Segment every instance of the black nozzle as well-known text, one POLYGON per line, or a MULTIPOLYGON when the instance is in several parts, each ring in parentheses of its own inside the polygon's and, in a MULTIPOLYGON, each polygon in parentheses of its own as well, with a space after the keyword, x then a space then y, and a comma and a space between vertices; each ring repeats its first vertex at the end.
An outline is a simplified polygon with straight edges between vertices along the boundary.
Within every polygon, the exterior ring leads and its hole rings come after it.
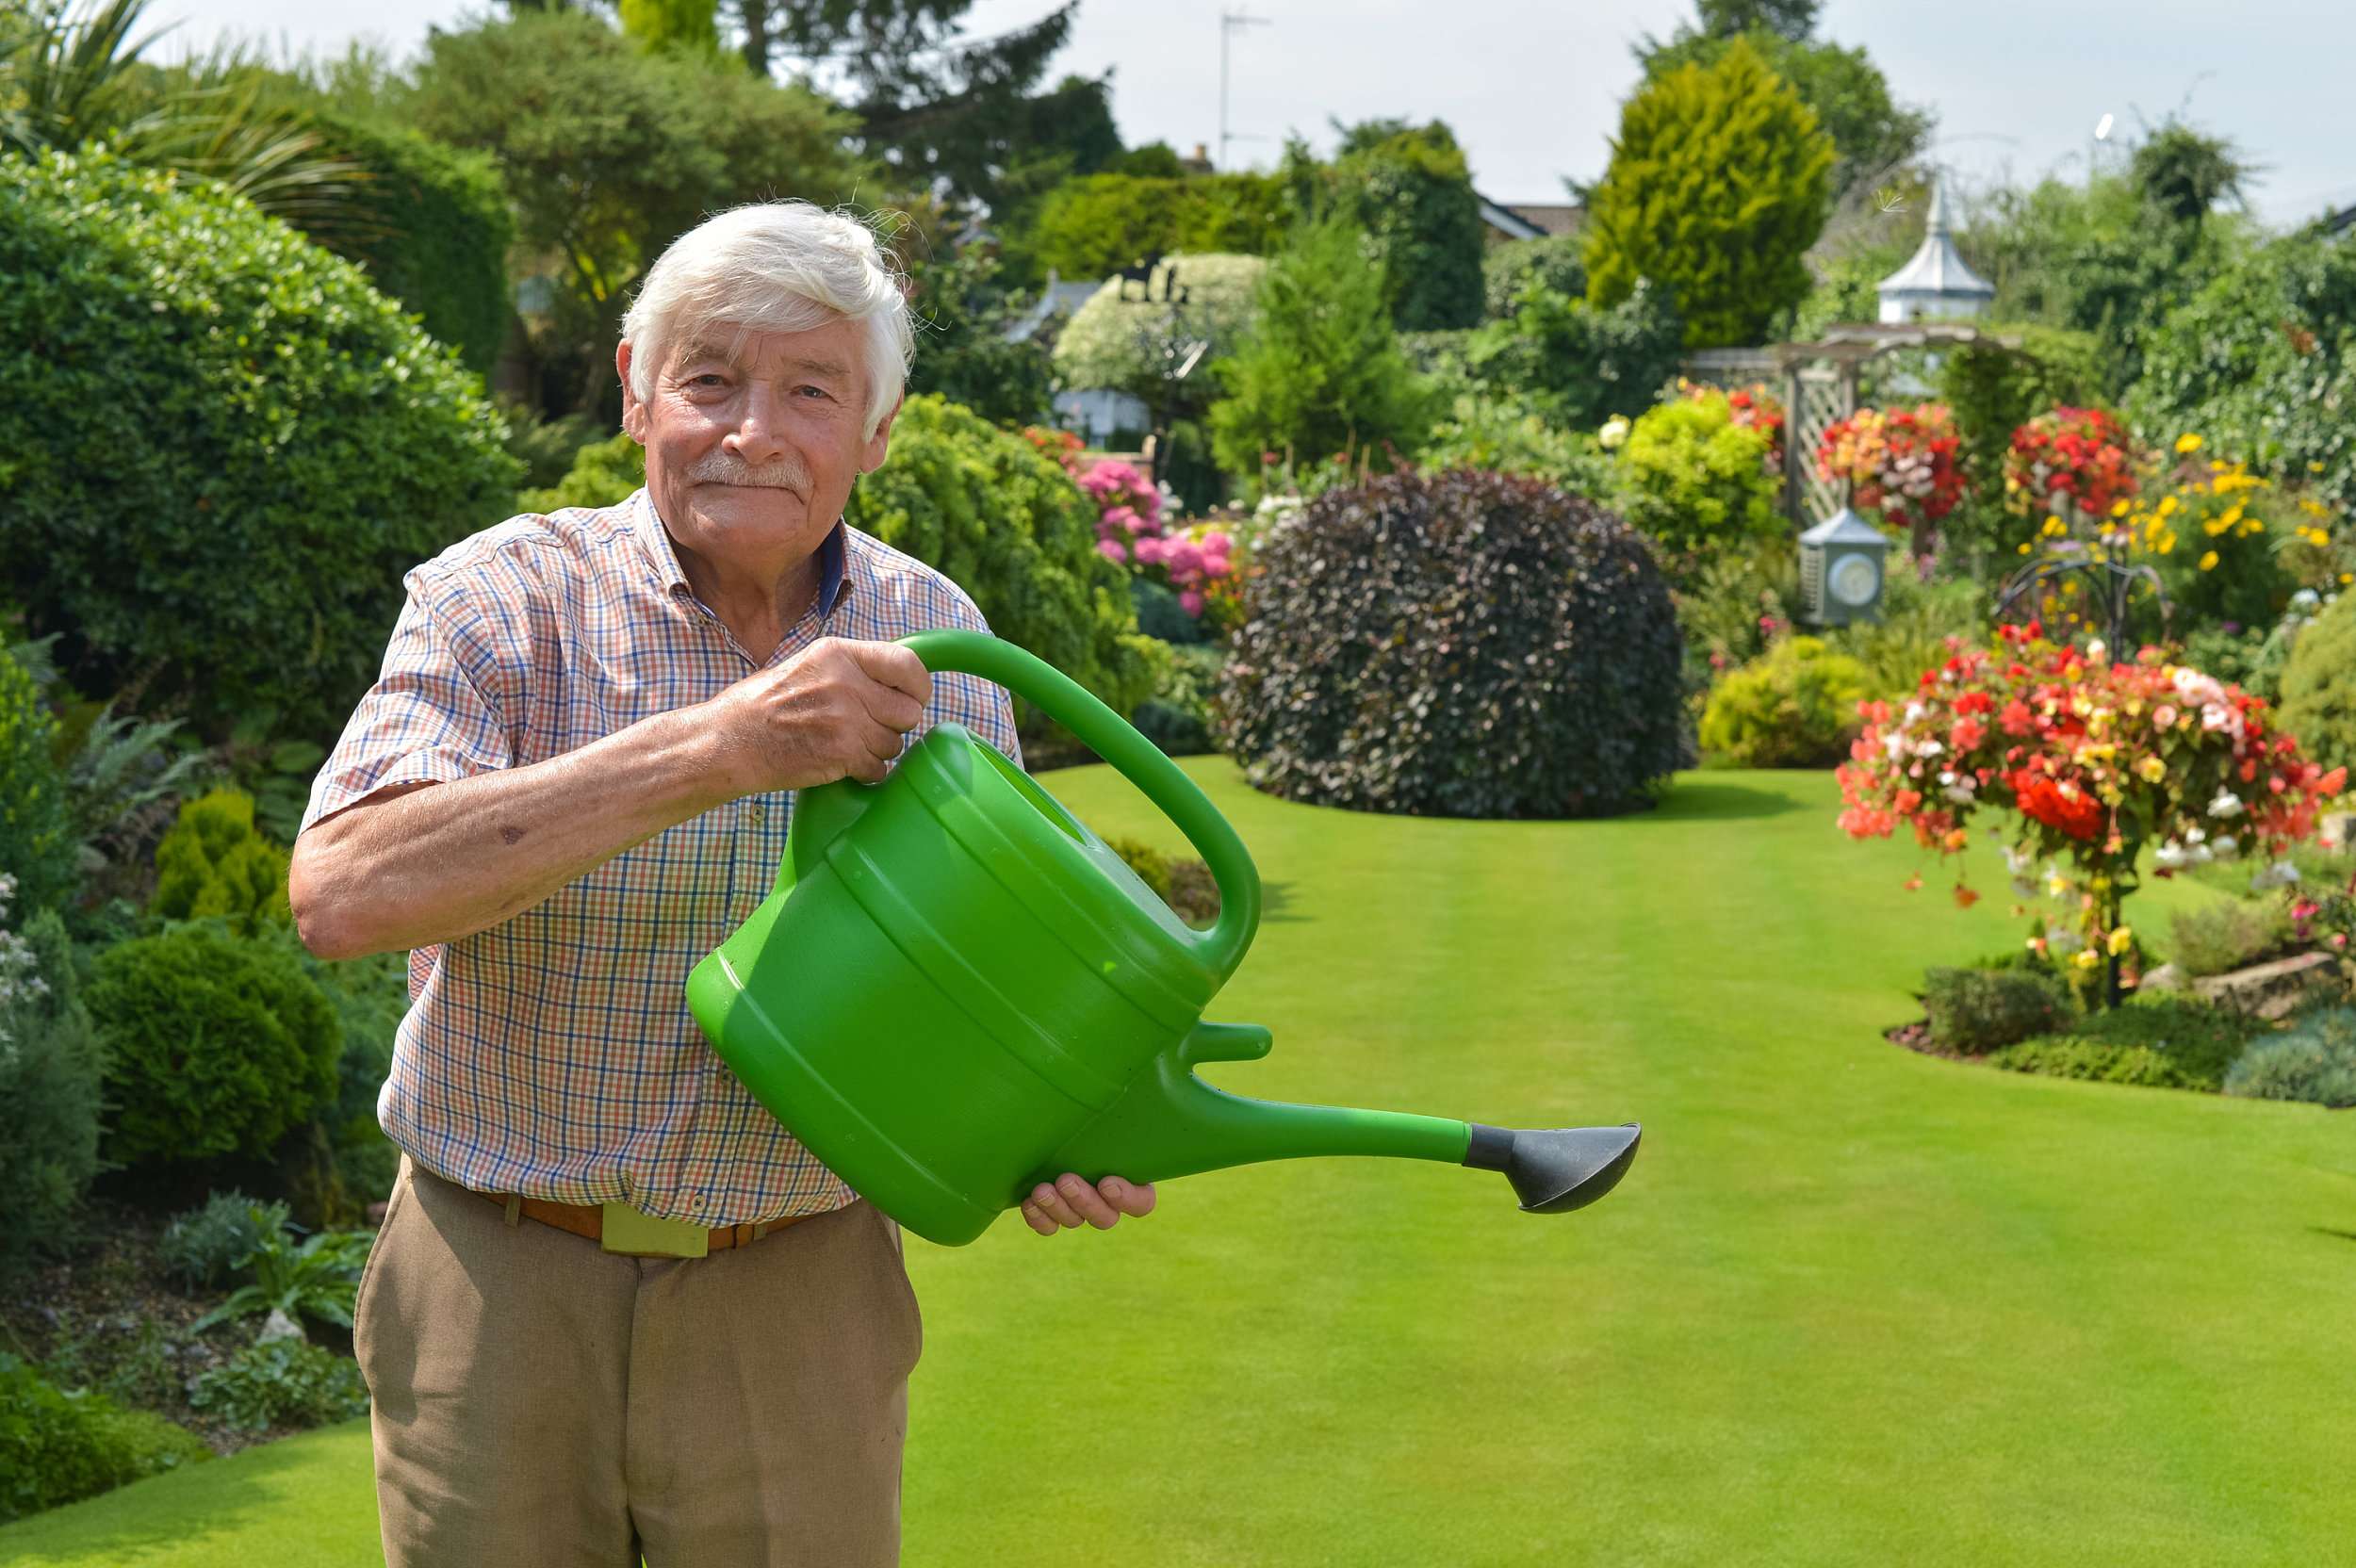
POLYGON ((1545 1214, 1563 1213, 1581 1208, 1606 1195, 1615 1186, 1632 1161, 1641 1136, 1641 1125, 1632 1122, 1617 1126, 1540 1130, 1513 1130, 1470 1123, 1470 1144, 1463 1164, 1470 1168, 1503 1170, 1520 1200, 1524 1212, 1545 1214))

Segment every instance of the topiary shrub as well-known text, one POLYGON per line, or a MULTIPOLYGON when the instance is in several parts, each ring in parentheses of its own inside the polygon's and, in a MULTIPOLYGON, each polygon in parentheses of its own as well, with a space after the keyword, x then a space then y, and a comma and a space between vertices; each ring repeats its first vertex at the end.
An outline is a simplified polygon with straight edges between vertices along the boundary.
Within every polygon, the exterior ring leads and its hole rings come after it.
POLYGON ((1834 766, 1846 758, 1849 745, 1861 727, 1857 706, 1873 694, 1867 671, 1858 661, 1830 649, 1821 638, 1793 635, 1775 642, 1765 655, 1726 675, 1710 693, 1698 733, 1701 744, 1731 766, 1765 768, 1821 768, 1834 766))
POLYGON ((155 854, 158 881, 151 910, 165 919, 179 920, 221 916, 239 936, 253 936, 262 924, 291 925, 288 887, 289 855, 262 838, 254 829, 253 798, 234 789, 218 789, 183 805, 173 826, 166 832, 155 854))
POLYGON ((1695 398, 1675 400, 1648 409, 1635 419, 1623 449, 1621 504, 1628 522, 1661 543, 1673 561, 1682 563, 1712 559, 1786 531, 1787 524, 1777 509, 1782 481, 1771 463, 1772 438, 1763 429, 1736 423, 1726 394, 1713 387, 1695 398))
POLYGON ((1474 471, 1394 475, 1320 496, 1262 535, 1221 695, 1231 750, 1254 786, 1289 799, 1378 811, 1487 818, 1592 816, 1646 806, 1678 760, 1680 643, 1668 591, 1642 539, 1595 504, 1533 481, 1474 471))
MULTIPOLYGON (((62 906, 75 890, 78 851, 65 783, 53 753, 57 727, 33 676, 0 644, 0 874, 14 877, 13 921, 0 912, 0 928, 22 923, 41 910, 62 906)), ((0 482, 6 482, 7 461, 0 458, 0 482)))
POLYGON ((1126 714, 1148 694, 1151 669, 1140 646, 1127 571, 1097 551, 1097 508, 1065 470, 1023 439, 937 397, 908 398, 893 428, 889 461, 860 481, 845 509, 846 521, 941 571, 973 597, 995 634, 1027 648, 1126 714))
POLYGON ((2072 1014, 2067 994, 2057 982, 2041 972, 2016 969, 1996 971, 1935 967, 1926 971, 1922 999, 1929 1021, 1932 1044, 1944 1052, 1976 1056, 2055 1029, 2072 1014))
POLYGON ((155 1415, 123 1409, 99 1393, 60 1391, 15 1356, 0 1351, 0 1524, 77 1500, 181 1464, 211 1459, 211 1450, 195 1435, 155 1415))
POLYGON ((332 739, 375 675, 407 568, 502 513, 519 470, 501 449, 502 424, 479 383, 360 272, 225 189, 96 155, 0 159, 0 548, 33 634, 62 632, 58 660, 77 689, 98 692, 142 684, 147 704, 179 698, 209 735, 255 709, 273 708, 291 732, 332 739))
POLYGON ((2333 1107, 2356 1106, 2356 1007, 2342 1005, 2309 1013, 2285 1032, 2253 1042, 2224 1075, 2224 1093, 2241 1097, 2300 1101, 2333 1107))
POLYGON ((232 1156, 265 1157, 286 1133, 307 1122, 335 1094, 342 1029, 332 1006, 289 953, 274 942, 237 939, 213 924, 190 924, 106 949, 94 961, 87 1000, 107 1064, 106 1084, 113 1108, 105 1141, 106 1156, 122 1164, 189 1162, 232 1156))
MULTIPOLYGON (((0 1280, 9 1279, 75 1239, 74 1212, 98 1170, 101 1068, 89 1015, 77 1000, 71 947, 62 920, 55 910, 44 910, 28 923, 21 937, 0 931, 0 1191, 8 1194, 9 1221, 0 1228, 0 1280)), ((0 875, 0 913, 4 913, 8 878, 0 875)))
POLYGON ((2033 1037, 1992 1053, 1988 1065, 2017 1071, 2127 1085, 2215 1092, 2231 1065, 2264 1025, 2245 1015, 2188 998, 2149 996, 2071 1021, 2067 1033, 2033 1037))
POLYGON ((2301 752, 2327 766, 2356 765, 2356 593, 2343 592, 2297 635, 2282 676, 2279 729, 2298 738, 2301 752))

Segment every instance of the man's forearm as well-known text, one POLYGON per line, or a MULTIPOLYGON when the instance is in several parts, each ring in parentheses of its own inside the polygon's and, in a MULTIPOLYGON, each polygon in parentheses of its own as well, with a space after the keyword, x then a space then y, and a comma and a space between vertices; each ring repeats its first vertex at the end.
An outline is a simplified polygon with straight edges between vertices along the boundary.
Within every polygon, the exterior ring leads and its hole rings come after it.
POLYGON ((289 881, 298 929, 305 945, 324 958, 347 958, 438 943, 486 929, 535 906, 606 860, 675 825, 736 797, 708 715, 692 707, 656 716, 545 762, 502 770, 362 804, 313 825, 297 842, 289 881))

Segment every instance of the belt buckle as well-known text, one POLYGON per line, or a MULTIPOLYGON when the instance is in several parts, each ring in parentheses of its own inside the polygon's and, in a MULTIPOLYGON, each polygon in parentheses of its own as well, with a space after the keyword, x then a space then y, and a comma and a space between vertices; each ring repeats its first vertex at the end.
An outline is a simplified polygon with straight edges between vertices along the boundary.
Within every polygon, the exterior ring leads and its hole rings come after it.
POLYGON ((623 1202, 607 1202, 601 1205, 600 1245, 604 1252, 700 1259, 709 1255, 710 1230, 688 1222, 652 1217, 623 1202))

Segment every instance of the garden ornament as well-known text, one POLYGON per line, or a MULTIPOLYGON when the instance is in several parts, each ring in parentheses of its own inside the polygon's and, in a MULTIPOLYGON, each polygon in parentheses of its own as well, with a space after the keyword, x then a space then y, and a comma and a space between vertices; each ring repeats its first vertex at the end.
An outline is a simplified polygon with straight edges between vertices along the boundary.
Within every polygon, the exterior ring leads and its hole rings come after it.
POLYGON ((1171 760, 1101 701, 1034 656, 990 634, 938 629, 904 639, 932 671, 967 672, 1003 684, 1069 727, 1175 822, 1212 868, 1223 904, 1211 929, 1189 928, 1106 845, 1018 766, 960 725, 944 722, 924 734, 880 786, 847 779, 799 792, 775 891, 687 980, 688 1006, 717 1052, 764 1107, 846 1183, 908 1229, 942 1246, 970 1243, 1039 1183, 1064 1172, 1151 1182, 1257 1161, 1313 1155, 1374 1155, 1437 1160, 1504 1172, 1528 1213, 1566 1213, 1604 1196, 1627 1171, 1639 1141, 1637 1125, 1519 1131, 1403 1113, 1269 1102, 1223 1093, 1194 1076, 1201 1063, 1258 1059, 1271 1049, 1267 1028, 1201 1018, 1254 938, 1262 904, 1256 869, 1234 829, 1171 760))

